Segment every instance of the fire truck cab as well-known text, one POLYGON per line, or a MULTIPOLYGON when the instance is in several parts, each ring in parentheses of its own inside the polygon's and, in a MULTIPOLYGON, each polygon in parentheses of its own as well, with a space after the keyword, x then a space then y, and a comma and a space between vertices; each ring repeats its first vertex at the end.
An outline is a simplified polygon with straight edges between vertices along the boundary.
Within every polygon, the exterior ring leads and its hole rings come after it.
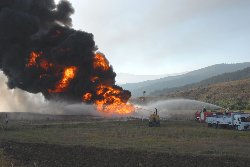
POLYGON ((233 121, 233 127, 235 127, 235 129, 240 130, 245 130, 250 129, 250 114, 235 114, 234 116, 233 114, 232 120, 233 118, 232 123, 233 121))
POLYGON ((228 128, 233 128, 239 130, 249 130, 250 128, 250 114, 241 113, 237 112, 233 112, 227 115, 218 115, 210 117, 207 117, 206 122, 208 126, 209 127, 213 127, 215 128, 219 127, 228 128))

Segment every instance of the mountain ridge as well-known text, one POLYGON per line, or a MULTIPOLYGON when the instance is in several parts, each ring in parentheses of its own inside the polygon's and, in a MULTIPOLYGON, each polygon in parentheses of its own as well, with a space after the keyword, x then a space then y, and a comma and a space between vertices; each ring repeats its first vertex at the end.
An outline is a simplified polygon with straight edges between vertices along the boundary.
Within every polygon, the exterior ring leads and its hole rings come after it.
POLYGON ((175 76, 171 76, 159 79, 147 81, 136 83, 125 84, 121 85, 124 89, 130 90, 132 92, 132 96, 136 97, 137 96, 142 96, 142 92, 145 91, 149 94, 157 90, 162 90, 168 88, 178 87, 183 86, 189 84, 196 83, 208 78, 219 75, 224 73, 237 71, 245 68, 250 67, 250 62, 243 62, 245 63, 228 64, 222 63, 224 64, 217 64, 189 72, 185 74, 175 76))
POLYGON ((221 74, 210 78, 208 78, 197 83, 190 84, 179 87, 176 87, 165 89, 158 91, 153 92, 152 95, 158 95, 172 93, 178 91, 178 92, 187 90, 199 87, 206 87, 210 85, 210 84, 214 84, 226 82, 240 80, 246 79, 250 78, 250 67, 247 67, 247 68, 233 72, 221 74))

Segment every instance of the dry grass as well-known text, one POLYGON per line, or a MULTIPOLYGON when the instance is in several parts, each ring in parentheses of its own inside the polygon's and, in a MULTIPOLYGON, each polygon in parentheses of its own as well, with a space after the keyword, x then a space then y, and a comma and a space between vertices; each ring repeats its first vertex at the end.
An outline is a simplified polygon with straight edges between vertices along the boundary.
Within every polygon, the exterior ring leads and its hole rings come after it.
POLYGON ((114 149, 129 149, 142 150, 183 154, 206 155, 214 155, 218 156, 223 155, 228 155, 244 157, 250 157, 250 132, 242 132, 230 130, 218 129, 213 129, 207 128, 204 124, 200 124, 192 121, 166 121, 162 122, 162 126, 159 128, 149 128, 146 121, 142 123, 139 119, 134 121, 122 122, 115 121, 105 122, 93 122, 73 124, 35 125, 31 125, 19 126, 13 125, 6 131, 2 131, 0 134, 0 140, 6 140, 41 143, 54 143, 66 145, 78 145, 91 146, 114 149))
POLYGON ((180 98, 193 99, 210 103, 226 108, 231 108, 232 110, 239 109, 245 109, 249 107, 250 105, 250 79, 242 79, 244 80, 240 80, 225 82, 215 84, 211 84, 205 87, 199 86, 194 87, 187 90, 179 91, 170 93, 165 95, 164 97, 167 98, 180 98))

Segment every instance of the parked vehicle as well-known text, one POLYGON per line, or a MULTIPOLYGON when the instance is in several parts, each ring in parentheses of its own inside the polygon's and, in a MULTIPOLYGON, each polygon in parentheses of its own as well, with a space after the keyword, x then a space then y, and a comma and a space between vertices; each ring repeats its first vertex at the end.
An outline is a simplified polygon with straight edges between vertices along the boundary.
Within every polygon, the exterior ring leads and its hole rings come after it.
POLYGON ((207 117, 211 117, 217 115, 223 115, 223 112, 219 112, 213 111, 215 112, 207 111, 204 107, 201 111, 197 111, 195 114, 195 120, 199 122, 204 123, 206 122, 207 117))
POLYGON ((241 130, 249 130, 250 128, 250 114, 248 114, 240 112, 229 112, 231 113, 227 113, 224 115, 218 115, 207 117, 206 122, 208 126, 208 127, 221 128, 227 128, 241 130))
POLYGON ((159 117, 157 109, 155 108, 156 111, 151 115, 150 114, 149 121, 149 127, 160 127, 160 117, 159 117))

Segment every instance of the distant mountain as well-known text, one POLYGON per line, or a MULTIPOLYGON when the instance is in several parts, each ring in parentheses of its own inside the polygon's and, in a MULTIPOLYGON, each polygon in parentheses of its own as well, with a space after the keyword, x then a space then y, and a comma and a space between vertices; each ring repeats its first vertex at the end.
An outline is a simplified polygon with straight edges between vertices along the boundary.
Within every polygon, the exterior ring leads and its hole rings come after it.
POLYGON ((116 80, 117 84, 135 83, 140 82, 146 81, 149 80, 153 80, 166 77, 171 75, 166 74, 164 75, 137 75, 125 73, 117 73, 116 80))
POLYGON ((126 73, 118 73, 117 72, 116 81, 118 85, 130 83, 136 83, 150 80, 154 80, 167 77, 170 76, 174 76, 184 74, 188 72, 184 72, 182 73, 171 74, 155 75, 138 75, 126 73))
POLYGON ((209 78, 201 81, 197 83, 185 85, 185 86, 170 88, 165 89, 161 90, 158 90, 152 93, 151 95, 156 96, 166 95, 172 93, 183 91, 186 91, 190 89, 194 89, 200 87, 198 88, 203 88, 208 86, 212 84, 214 84, 226 82, 240 80, 246 79, 250 78, 250 67, 247 67, 247 68, 233 72, 230 73, 226 73, 209 78))
POLYGON ((185 85, 199 82, 208 78, 222 74, 236 71, 241 70, 245 68, 250 67, 250 62, 245 62, 247 63, 227 64, 220 64, 214 65, 197 70, 180 75, 174 76, 170 76, 159 79, 147 81, 136 83, 131 83, 122 85, 123 88, 131 91, 133 96, 142 96, 142 92, 145 91, 149 94, 156 91, 157 90, 161 90, 169 88, 179 87, 185 85))

